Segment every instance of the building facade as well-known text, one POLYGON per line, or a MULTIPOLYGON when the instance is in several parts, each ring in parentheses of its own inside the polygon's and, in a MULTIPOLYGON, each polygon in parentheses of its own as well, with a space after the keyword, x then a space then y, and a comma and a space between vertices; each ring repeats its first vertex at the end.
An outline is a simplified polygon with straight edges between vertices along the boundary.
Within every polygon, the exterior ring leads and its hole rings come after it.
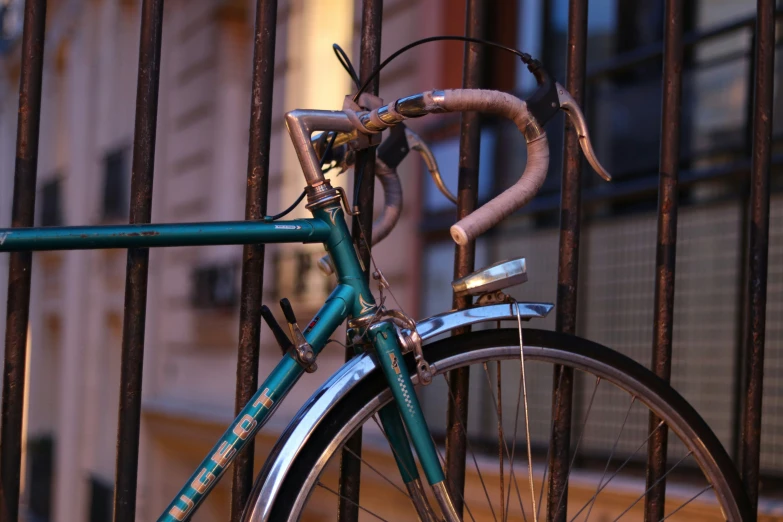
MULTIPOLYGON (((34 259, 28 369, 24 498, 30 521, 74 522, 108 520, 113 492, 125 266, 124 250, 36 253, 34 259)), ((749 60, 725 57, 750 45, 750 33, 740 30, 690 50, 685 96, 684 179, 690 179, 680 218, 673 384, 697 407, 728 448, 736 447, 737 391, 741 386, 740 303, 743 174, 701 180, 700 175, 743 158, 749 60)), ((660 1, 638 3, 590 1, 587 111, 599 151, 623 187, 640 185, 625 196, 612 196, 586 178, 579 332, 648 364, 652 330, 658 123, 661 64, 641 64, 628 71, 612 69, 612 60, 626 52, 660 43, 660 1)), ((150 255, 137 520, 151 520, 159 514, 232 418, 237 345, 240 246, 156 249, 150 255)), ((49 4, 38 178, 37 221, 42 226, 117 223, 127 221, 141 2, 137 0, 60 0, 49 4)), ((254 3, 249 0, 170 0, 165 6, 153 215, 155 222, 225 221, 244 216, 254 3)), ((331 43, 340 43, 358 65, 359 8, 354 0, 279 0, 268 213, 281 211, 299 194, 304 183, 283 123, 284 112, 296 108, 339 108, 352 83, 332 55, 331 43)), ((454 212, 426 180, 418 159, 408 158, 400 167, 406 209, 395 232, 373 252, 403 309, 417 318, 450 308, 453 245, 446 234, 454 212)), ((557 219, 562 119, 549 126, 554 161, 537 210, 520 214, 480 240, 476 265, 526 255, 531 281, 513 294, 519 298, 553 302, 556 293, 557 219)), ((773 194, 763 472, 771 478, 783 474, 783 328, 779 319, 783 301, 783 215, 778 194, 773 194)), ((567 1, 490 2, 488 35, 541 57, 560 79, 564 62, 567 1)), ((267 248, 263 302, 289 297, 300 316, 309 316, 333 284, 316 269, 319 249, 292 245, 267 248)), ((381 96, 387 100, 426 89, 456 87, 462 81, 460 44, 429 45, 402 56, 381 75, 381 96)), ((384 2, 382 56, 419 37, 463 32, 463 5, 446 0, 384 2)), ((0 78, 0 227, 10 222, 19 74, 19 49, 11 45, 3 56, 0 78)), ((489 119, 483 126, 480 198, 484 200, 513 181, 524 161, 513 131, 489 119)), ((317 374, 305 376, 258 439, 258 463, 301 403, 343 360, 343 349, 336 345, 323 352, 317 374)), ((456 189, 459 118, 443 116, 415 127, 432 145, 450 188, 456 189)), ((705 0, 689 4, 687 31, 698 33, 754 14, 754 1, 705 0)), ((521 64, 487 52, 486 85, 521 92, 533 87, 521 64)), ((226 476, 197 516, 197 521, 226 520, 230 481, 226 476)), ((261 337, 261 376, 273 366, 280 353, 265 325, 261 337)), ((587 435, 585 446, 599 451, 607 436, 599 431, 587 435)), ((0 289, 7 287, 7 256, 0 256, 0 289)), ((494 429, 474 412, 474 430, 494 429)), ((0 332, 5 318, 5 299, 0 299, 0 332)), ((336 179, 349 189, 350 173, 336 179)))
MULTIPOLYGON (((125 251, 48 252, 35 255, 30 332, 24 500, 30 519, 65 522, 105 520, 110 516, 113 492, 125 266, 125 251)), ((152 250, 150 259, 137 520, 157 517, 233 417, 241 246, 152 250)), ((42 226, 120 223, 127 220, 130 181, 141 1, 128 0, 51 1, 48 11, 36 220, 42 226)), ((219 221, 244 219, 254 2, 225 0, 173 0, 165 4, 153 213, 155 222, 219 221)), ((331 43, 339 43, 356 61, 360 21, 353 0, 319 1, 281 0, 278 14, 268 213, 278 213, 297 197, 304 183, 283 122, 283 113, 296 107, 338 109, 351 89, 350 79, 333 57, 331 43)), ((268 248, 263 302, 273 305, 280 297, 289 297, 299 315, 308 316, 322 303, 332 283, 315 268, 321 251, 300 244, 268 248)), ((386 274, 403 306, 414 311, 418 306, 415 289, 419 247, 416 236, 420 168, 411 158, 402 165, 407 208, 393 236, 376 250, 376 257, 388 260, 386 274)), ((7 227, 10 217, 20 62, 18 48, 12 44, 3 61, 0 119, 0 224, 7 227)), ((335 344, 319 360, 319 372, 302 380, 260 439, 259 460, 300 403, 343 361, 344 350, 335 344)), ((385 3, 383 49, 399 47, 434 28, 409 23, 423 7, 404 0, 385 3)), ((400 96, 437 82, 437 74, 412 59, 383 75, 385 97, 400 96)), ((231 478, 226 477, 198 515, 198 520, 225 520, 231 478)), ((263 376, 279 359, 279 350, 264 325, 260 370, 263 376)), ((1 256, 0 285, 7 286, 7 256, 1 256)), ((427 8, 436 13, 444 7, 434 1, 427 8)), ((350 174, 338 178, 339 184, 351 184, 350 174)))

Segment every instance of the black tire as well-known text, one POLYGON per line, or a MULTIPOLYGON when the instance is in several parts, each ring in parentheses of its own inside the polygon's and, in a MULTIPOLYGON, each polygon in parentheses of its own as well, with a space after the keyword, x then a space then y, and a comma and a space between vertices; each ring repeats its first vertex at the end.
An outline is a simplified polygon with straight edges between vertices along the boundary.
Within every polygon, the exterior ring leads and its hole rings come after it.
MULTIPOLYGON (((526 351, 526 359, 554 360, 600 377, 631 393, 660 417, 667 420, 667 425, 693 453, 695 459, 714 490, 727 520, 738 521, 753 520, 751 507, 735 467, 719 440, 701 417, 681 395, 647 369, 626 356, 593 342, 577 337, 544 330, 524 329, 525 345, 535 353, 526 351)), ((378 370, 372 376, 361 381, 319 425, 308 441, 287 475, 274 504, 270 521, 292 520, 289 511, 303 488, 303 484, 313 472, 326 449, 341 430, 372 399, 383 393, 387 388, 383 377, 378 370)), ((495 347, 515 347, 518 355, 519 345, 517 329, 502 329, 468 333, 434 342, 425 347, 425 355, 431 366, 467 354, 481 354, 495 347)), ((412 357, 407 358, 408 366, 413 371, 412 357)))

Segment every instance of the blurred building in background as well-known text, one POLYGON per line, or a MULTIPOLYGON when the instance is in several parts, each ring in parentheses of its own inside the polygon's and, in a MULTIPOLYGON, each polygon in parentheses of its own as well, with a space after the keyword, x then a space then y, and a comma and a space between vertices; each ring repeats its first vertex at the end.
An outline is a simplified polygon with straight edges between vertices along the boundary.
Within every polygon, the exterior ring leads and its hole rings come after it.
MULTIPOLYGON (((679 226, 673 382, 737 456, 739 391, 742 385, 741 300, 746 182, 748 168, 753 0, 702 0, 687 3, 686 32, 711 35, 688 47, 683 114, 682 203, 679 226)), ((660 98, 663 1, 591 0, 589 14, 587 113, 600 156, 617 179, 609 186, 585 170, 579 333, 647 363, 651 346, 660 98)), ((113 487, 125 263, 124 250, 36 253, 31 313, 24 491, 30 521, 102 522, 110 518, 113 487)), ((159 514, 232 418, 237 344, 241 246, 160 249, 151 251, 146 338, 138 520, 151 520, 159 514)), ((127 221, 141 2, 134 0, 64 0, 49 2, 37 201, 39 226, 117 223, 127 221)), ((152 220, 159 222, 236 220, 244 215, 254 4, 249 0, 171 0, 166 3, 152 220)), ((269 214, 289 206, 305 185, 281 117, 293 108, 338 108, 353 85, 332 54, 331 43, 340 43, 357 63, 360 21, 355 0, 279 0, 269 214)), ((425 176, 418 159, 408 158, 399 168, 405 191, 405 212, 395 232, 373 251, 402 308, 419 318, 451 307, 452 245, 447 233, 455 212, 425 176)), ((508 257, 526 255, 531 282, 512 292, 519 299, 555 301, 562 117, 548 125, 553 158, 546 187, 535 202, 479 241, 477 266, 508 257)), ((783 471, 783 213, 777 192, 772 207, 762 467, 771 484, 783 471)), ((565 59, 567 0, 489 1, 488 37, 537 55, 562 82, 565 59)), ((3 32, 0 77, 0 227, 10 222, 19 73, 19 2, 1 2, 3 32)), ((318 247, 268 247, 263 300, 271 307, 281 296, 290 298, 301 317, 312 313, 334 284, 317 270, 318 247)), ((460 86, 463 46, 447 43, 421 47, 397 59, 381 76, 381 96, 386 100, 427 89, 460 86)), ((437 34, 462 34, 464 22, 463 4, 446 0, 387 0, 384 5, 382 57, 414 39, 437 34)), ((509 123, 486 119, 483 126, 480 197, 482 201, 514 182, 525 160, 519 135, 509 123)), ((343 362, 343 349, 335 344, 319 358, 319 372, 304 378, 259 437, 258 460, 309 393, 343 362)), ((459 117, 445 116, 415 126, 433 147, 448 185, 456 190, 459 117)), ((526 93, 534 86, 521 63, 490 51, 486 52, 485 86, 526 93)), ((198 520, 225 520, 230 480, 225 477, 198 516, 198 520)), ((264 326, 260 372, 266 374, 280 354, 264 326)), ((606 444, 605 433, 590 433, 583 444, 598 451, 606 444)), ((7 256, 0 256, 0 288, 7 288, 7 256)), ((773 187, 780 188, 780 157, 774 156, 773 187)), ((780 95, 776 93, 775 138, 780 136, 780 95)), ((0 331, 5 319, 5 296, 0 301, 0 331)), ((473 422, 471 427, 479 437, 484 424, 473 422)), ((350 188, 350 173, 337 179, 350 188)))

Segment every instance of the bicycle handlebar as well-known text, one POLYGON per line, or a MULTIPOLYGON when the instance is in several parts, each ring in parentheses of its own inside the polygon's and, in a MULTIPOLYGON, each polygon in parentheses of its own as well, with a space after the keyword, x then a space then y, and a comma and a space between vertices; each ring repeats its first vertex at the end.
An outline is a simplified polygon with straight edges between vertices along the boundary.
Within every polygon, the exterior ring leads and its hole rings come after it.
POLYGON ((541 187, 547 172, 549 160, 548 140, 541 125, 560 107, 572 120, 579 136, 579 142, 588 161, 606 181, 612 178, 598 161, 592 148, 583 114, 571 96, 560 84, 547 81, 531 99, 534 106, 510 94, 498 91, 471 89, 458 89, 442 91, 429 91, 401 99, 371 111, 292 111, 286 115, 286 122, 310 188, 315 189, 325 183, 311 139, 312 133, 319 130, 343 133, 337 138, 340 143, 373 140, 375 135, 408 119, 420 117, 432 113, 475 111, 497 114, 512 120, 526 139, 528 150, 528 160, 524 171, 517 183, 451 227, 451 235, 458 244, 466 244, 530 201, 541 187))

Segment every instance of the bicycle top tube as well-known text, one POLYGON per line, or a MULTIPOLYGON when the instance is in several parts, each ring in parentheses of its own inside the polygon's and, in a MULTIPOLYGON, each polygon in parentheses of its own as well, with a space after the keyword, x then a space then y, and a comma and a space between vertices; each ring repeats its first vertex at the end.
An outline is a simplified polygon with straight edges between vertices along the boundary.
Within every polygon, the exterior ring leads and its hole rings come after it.
POLYGON ((260 243, 324 243, 330 235, 334 225, 321 219, 300 219, 285 221, 249 221, 163 224, 79 226, 69 227, 44 227, 0 229, 0 252, 25 251, 130 248, 245 244, 260 243))

